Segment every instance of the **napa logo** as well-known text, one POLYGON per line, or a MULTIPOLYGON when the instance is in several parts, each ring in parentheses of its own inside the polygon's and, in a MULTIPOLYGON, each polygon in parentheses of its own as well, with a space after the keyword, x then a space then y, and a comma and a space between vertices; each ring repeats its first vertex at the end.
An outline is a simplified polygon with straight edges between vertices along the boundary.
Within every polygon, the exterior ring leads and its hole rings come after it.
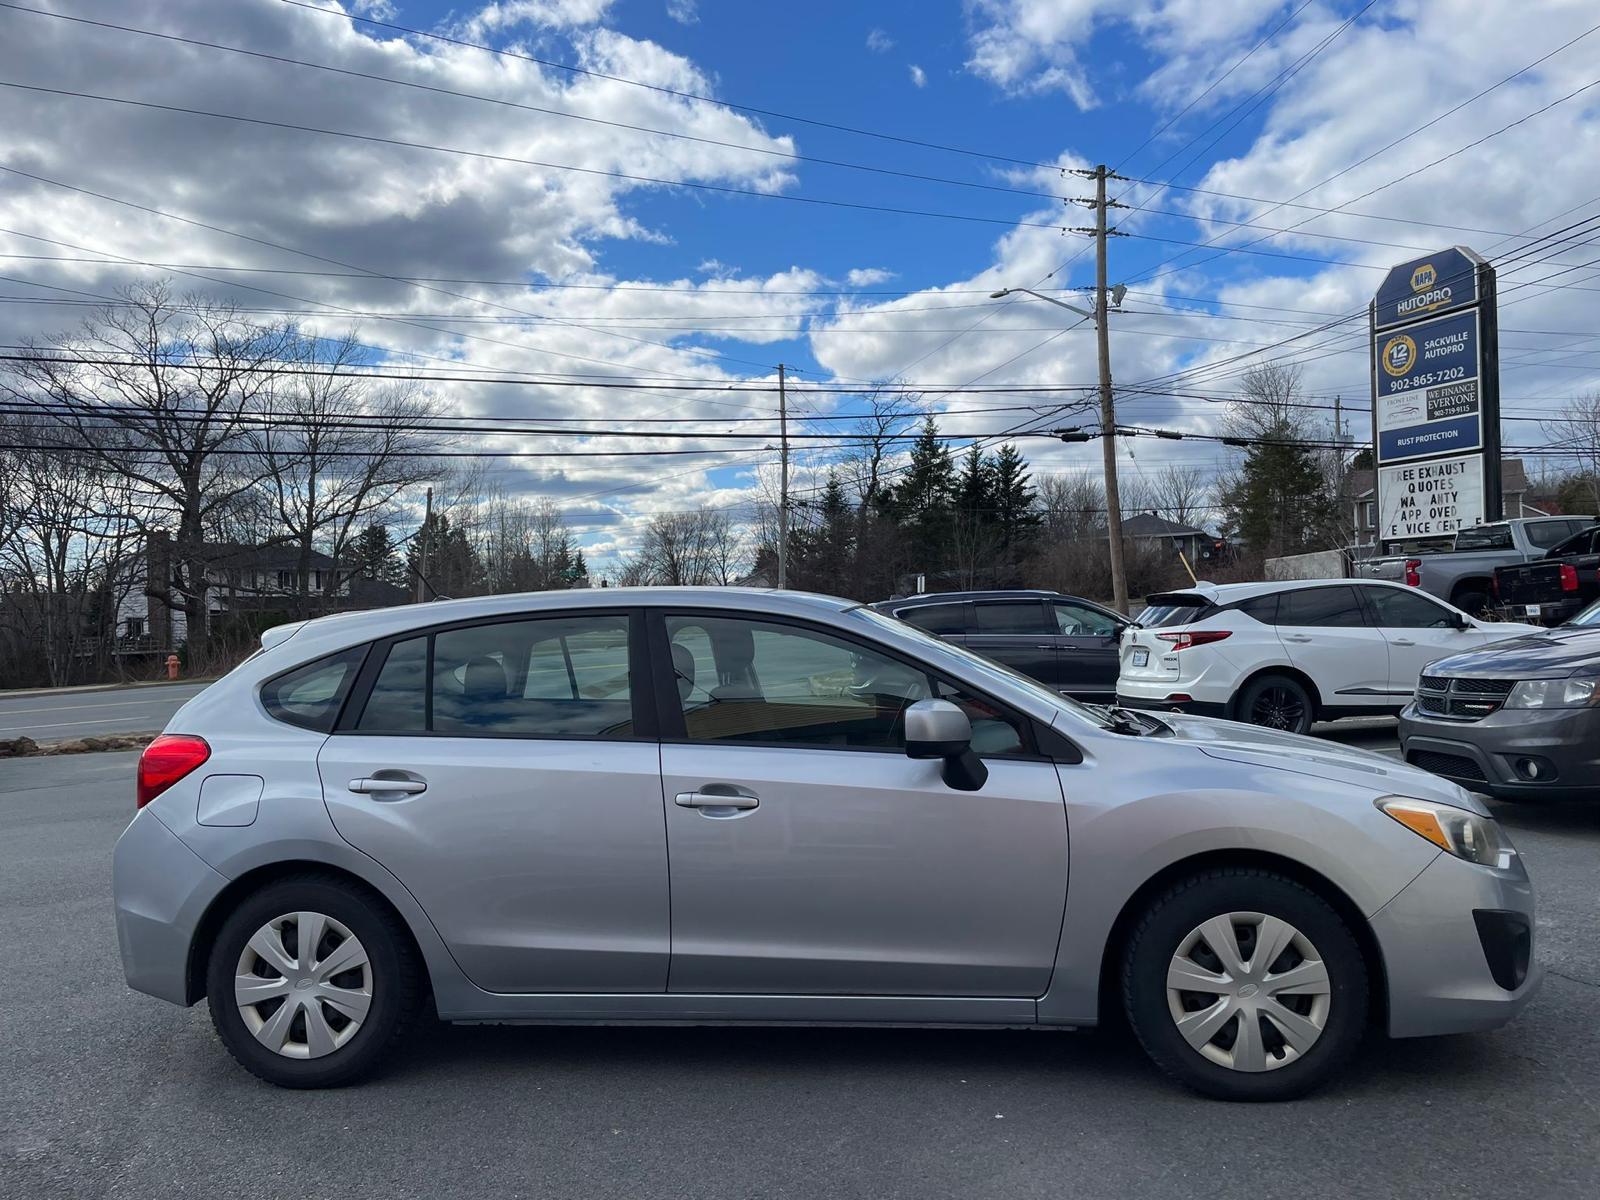
POLYGON ((1437 308, 1450 306, 1454 292, 1449 285, 1438 286, 1438 273, 1433 263, 1424 263, 1415 268, 1410 277, 1410 285, 1413 295, 1398 302, 1395 310, 1398 318, 1432 311, 1437 308))
POLYGON ((1410 336, 1398 335, 1389 339, 1383 346, 1381 357, 1383 369, 1392 377, 1398 377, 1407 373, 1416 362, 1417 352, 1416 344, 1410 336))

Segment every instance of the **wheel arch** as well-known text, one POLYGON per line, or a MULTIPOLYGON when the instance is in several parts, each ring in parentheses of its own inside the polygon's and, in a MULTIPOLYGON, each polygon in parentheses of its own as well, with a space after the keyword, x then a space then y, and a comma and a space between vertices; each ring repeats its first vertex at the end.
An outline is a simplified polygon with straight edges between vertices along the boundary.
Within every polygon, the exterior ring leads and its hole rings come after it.
POLYGON ((1267 851, 1244 849, 1223 849, 1203 852, 1173 862, 1151 876, 1128 897, 1114 921, 1104 946, 1099 971, 1099 1015, 1101 1024, 1121 1020, 1120 980, 1122 959, 1133 930, 1155 897, 1180 880, 1212 869, 1230 867, 1269 870, 1301 884, 1331 906, 1349 928, 1360 949, 1372 983, 1368 1025, 1387 1029, 1388 981, 1382 951, 1374 931, 1356 903, 1339 886, 1321 873, 1291 858, 1267 851))
POLYGON ((1486 598, 1491 595, 1492 577, 1470 577, 1457 580, 1452 586, 1450 591, 1449 602, 1457 607, 1462 607, 1458 601, 1464 595, 1472 593, 1480 593, 1486 598))
POLYGON ((285 878, 313 875, 343 884, 393 915, 402 929, 425 979, 429 976, 429 961, 404 913, 377 887, 353 871, 326 862, 308 859, 292 859, 261 865, 236 877, 214 897, 197 924, 189 948, 185 974, 185 1003, 192 1005, 205 998, 207 968, 212 949, 223 924, 243 899, 264 887, 285 878))
POLYGON ((1268 676, 1279 675, 1289 678, 1306 689, 1313 705, 1314 712, 1320 716, 1324 708, 1320 691, 1315 683, 1307 673, 1289 664, 1276 664, 1254 669, 1237 684, 1227 703, 1227 715, 1229 719, 1239 720, 1239 700, 1250 685, 1268 676))

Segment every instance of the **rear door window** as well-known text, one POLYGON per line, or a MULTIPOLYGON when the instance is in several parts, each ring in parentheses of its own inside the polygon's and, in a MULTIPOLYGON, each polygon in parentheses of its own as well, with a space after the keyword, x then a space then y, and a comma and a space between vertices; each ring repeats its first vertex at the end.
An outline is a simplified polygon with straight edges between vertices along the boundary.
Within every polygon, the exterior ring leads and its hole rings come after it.
POLYGON ((974 604, 977 633, 984 634, 1039 635, 1056 633, 1057 629, 1053 618, 1047 617, 1045 608, 1039 600, 978 602, 974 604))
POLYGON ((1367 624, 1356 590, 1348 585, 1293 590, 1280 596, 1276 623, 1280 626, 1305 627, 1361 627, 1367 624))

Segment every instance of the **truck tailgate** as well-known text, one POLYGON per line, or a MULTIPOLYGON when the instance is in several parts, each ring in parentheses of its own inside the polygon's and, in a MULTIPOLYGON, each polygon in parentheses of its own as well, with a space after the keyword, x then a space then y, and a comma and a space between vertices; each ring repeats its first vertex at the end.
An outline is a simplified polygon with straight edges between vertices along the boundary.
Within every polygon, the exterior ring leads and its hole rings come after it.
POLYGON ((1504 605, 1521 605, 1558 602, 1571 598, 1570 590, 1563 590, 1562 563, 1552 561, 1497 568, 1495 575, 1499 602, 1504 605))

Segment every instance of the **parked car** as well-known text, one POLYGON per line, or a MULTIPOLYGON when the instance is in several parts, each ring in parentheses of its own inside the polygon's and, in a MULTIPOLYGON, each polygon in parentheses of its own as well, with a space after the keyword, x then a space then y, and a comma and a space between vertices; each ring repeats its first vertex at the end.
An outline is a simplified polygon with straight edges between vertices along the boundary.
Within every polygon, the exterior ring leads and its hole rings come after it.
POLYGON ((1423 672, 1414 697, 1401 714, 1399 728, 1402 751, 1408 762, 1501 800, 1600 799, 1600 606, 1598 602, 1558 629, 1546 630, 1431 663, 1423 672))
POLYGON ((1356 579, 1207 585, 1148 597, 1148 606, 1122 639, 1121 669, 1116 688, 1119 703, 1130 707, 1197 712, 1303 734, 1318 720, 1398 711, 1410 698, 1423 665, 1437 658, 1534 630, 1535 626, 1482 620, 1402 585, 1356 579))
POLYGON ((1497 568, 1493 586, 1494 601, 1503 613, 1552 625, 1559 624, 1586 608, 1600 596, 1600 525, 1589 527, 1551 548, 1544 558, 1523 565, 1497 568))
POLYGON ((1115 611, 1079 597, 1046 591, 1013 590, 924 594, 878 603, 873 606, 949 641, 963 645, 1073 697, 1088 700, 1109 700, 1114 697, 1119 669, 1118 640, 1130 621, 1115 611))
POLYGON ((1534 896, 1517 852, 1481 804, 1454 784, 1401 763, 1324 743, 1191 717, 1142 718, 1085 707, 984 658, 858 604, 803 594, 715 588, 576 591, 480 598, 322 618, 267 631, 260 653, 187 703, 140 758, 135 815, 113 853, 117 940, 130 986, 182 1006, 206 999, 221 1042, 251 1073, 289 1088, 345 1084, 380 1065, 421 1012, 458 1022, 855 1023, 1064 1028, 1096 1025, 1104 997, 1123 1008, 1154 1062, 1197 1090, 1230 1098, 1286 1098, 1318 1085, 1347 1060, 1372 1019, 1397 1038, 1495 1028, 1519 1012, 1540 982, 1531 954, 1534 896))
POLYGON ((1554 545, 1596 522, 1590 515, 1512 519, 1463 528, 1454 535, 1453 548, 1446 551, 1385 556, 1358 562, 1355 573, 1361 578, 1403 583, 1444 600, 1476 617, 1489 606, 1495 569, 1544 557, 1554 545))

